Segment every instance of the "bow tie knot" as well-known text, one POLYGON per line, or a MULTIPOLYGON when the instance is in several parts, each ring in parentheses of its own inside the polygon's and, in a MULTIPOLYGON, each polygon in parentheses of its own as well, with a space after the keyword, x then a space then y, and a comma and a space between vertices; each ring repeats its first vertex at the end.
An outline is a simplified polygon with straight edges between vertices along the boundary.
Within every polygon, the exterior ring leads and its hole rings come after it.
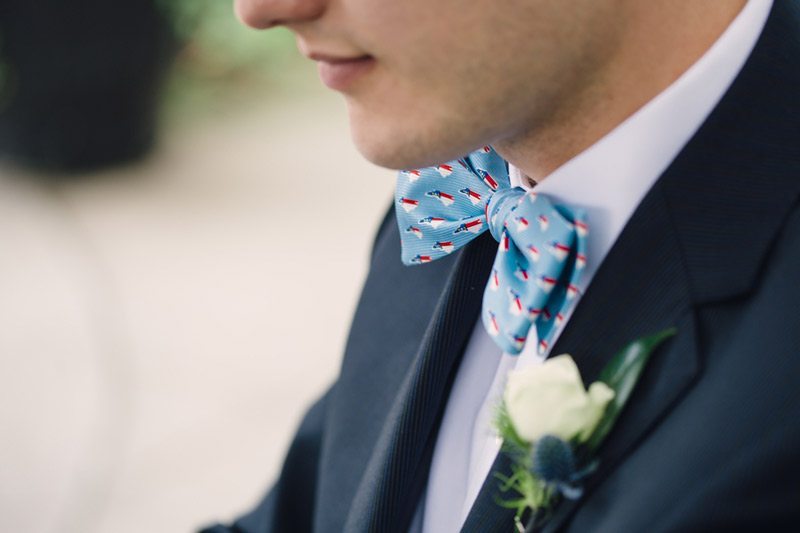
POLYGON ((503 350, 511 354, 520 354, 532 325, 536 328, 540 352, 546 351, 555 331, 578 293, 577 282, 585 262, 586 234, 587 229, 582 211, 551 203, 546 196, 511 186, 506 162, 490 147, 485 147, 449 164, 399 172, 396 193, 398 208, 396 213, 401 232, 403 262, 408 265, 426 263, 450 254, 488 229, 500 245, 484 295, 482 317, 486 329, 503 350))
MULTIPOLYGON (((490 231, 495 240, 501 242, 503 233, 510 223, 527 224, 527 219, 523 216, 514 214, 518 206, 526 194, 522 188, 512 188, 502 189, 492 194, 485 206, 485 216, 490 231)), ((536 195, 532 191, 530 195, 536 195)))

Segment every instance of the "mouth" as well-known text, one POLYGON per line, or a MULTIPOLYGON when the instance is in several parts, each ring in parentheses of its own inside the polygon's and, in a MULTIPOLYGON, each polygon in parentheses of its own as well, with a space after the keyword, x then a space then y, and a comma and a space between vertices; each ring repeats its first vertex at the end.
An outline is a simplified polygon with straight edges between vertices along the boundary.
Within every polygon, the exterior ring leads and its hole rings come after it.
POLYGON ((317 62, 319 75, 323 83, 330 88, 341 92, 345 91, 370 70, 375 64, 375 58, 369 55, 365 55, 356 57, 344 57, 327 55, 319 53, 309 53, 308 57, 317 62))

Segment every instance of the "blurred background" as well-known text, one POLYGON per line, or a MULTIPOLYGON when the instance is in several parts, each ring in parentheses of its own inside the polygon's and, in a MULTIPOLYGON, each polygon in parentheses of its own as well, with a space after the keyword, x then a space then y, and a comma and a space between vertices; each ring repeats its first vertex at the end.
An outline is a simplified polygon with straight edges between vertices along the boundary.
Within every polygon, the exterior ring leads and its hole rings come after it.
POLYGON ((343 101, 319 84, 314 65, 298 56, 291 35, 284 31, 254 32, 236 22, 230 3, 217 0, 36 0, 0 0, 0 530, 29 533, 188 532, 213 521, 230 519, 252 507, 275 478, 291 436, 305 408, 335 379, 350 318, 364 276, 373 232, 392 196, 393 172, 367 164, 351 145, 343 101), (332 229, 337 239, 314 240, 321 225, 332 229), (318 328, 310 335, 306 320, 310 310, 318 328), (372 198, 372 202, 350 202, 347 197, 372 198))

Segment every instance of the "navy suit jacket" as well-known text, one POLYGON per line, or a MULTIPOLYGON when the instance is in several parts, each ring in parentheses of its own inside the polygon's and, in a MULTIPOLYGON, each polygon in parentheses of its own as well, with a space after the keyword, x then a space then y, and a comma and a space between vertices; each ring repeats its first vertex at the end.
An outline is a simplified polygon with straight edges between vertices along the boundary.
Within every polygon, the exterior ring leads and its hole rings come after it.
MULTIPOLYGON (((583 498, 561 502, 541 532, 800 531, 800 155, 800 7, 796 1, 777 0, 764 31, 747 63, 717 107, 641 202, 586 291, 551 354, 572 353, 586 384, 594 381, 611 356, 631 340, 676 325, 678 333, 655 352, 609 436, 598 451, 601 466, 587 479, 583 498)), ((466 342, 479 314, 482 295, 497 245, 487 233, 447 258, 416 268, 401 265, 398 230, 391 209, 379 230, 371 258, 370 271, 357 308, 338 380, 306 415, 289 450, 279 480, 256 509, 229 526, 216 525, 205 531, 218 533, 317 532, 406 532, 425 485, 438 426, 466 342)), ((496 505, 497 481, 488 478, 463 527, 468 532, 513 532, 513 513, 496 505)), ((493 468, 503 472, 509 467, 501 454, 493 468)))

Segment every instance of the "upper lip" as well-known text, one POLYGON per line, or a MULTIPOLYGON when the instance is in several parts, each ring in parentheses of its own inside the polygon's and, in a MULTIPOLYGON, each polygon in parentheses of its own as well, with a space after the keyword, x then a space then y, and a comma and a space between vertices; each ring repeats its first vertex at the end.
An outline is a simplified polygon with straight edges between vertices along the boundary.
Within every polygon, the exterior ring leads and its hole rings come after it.
POLYGON ((338 56, 316 52, 311 52, 306 55, 311 60, 329 63, 333 64, 350 62, 362 60, 370 58, 370 56, 366 54, 358 56, 338 56))

